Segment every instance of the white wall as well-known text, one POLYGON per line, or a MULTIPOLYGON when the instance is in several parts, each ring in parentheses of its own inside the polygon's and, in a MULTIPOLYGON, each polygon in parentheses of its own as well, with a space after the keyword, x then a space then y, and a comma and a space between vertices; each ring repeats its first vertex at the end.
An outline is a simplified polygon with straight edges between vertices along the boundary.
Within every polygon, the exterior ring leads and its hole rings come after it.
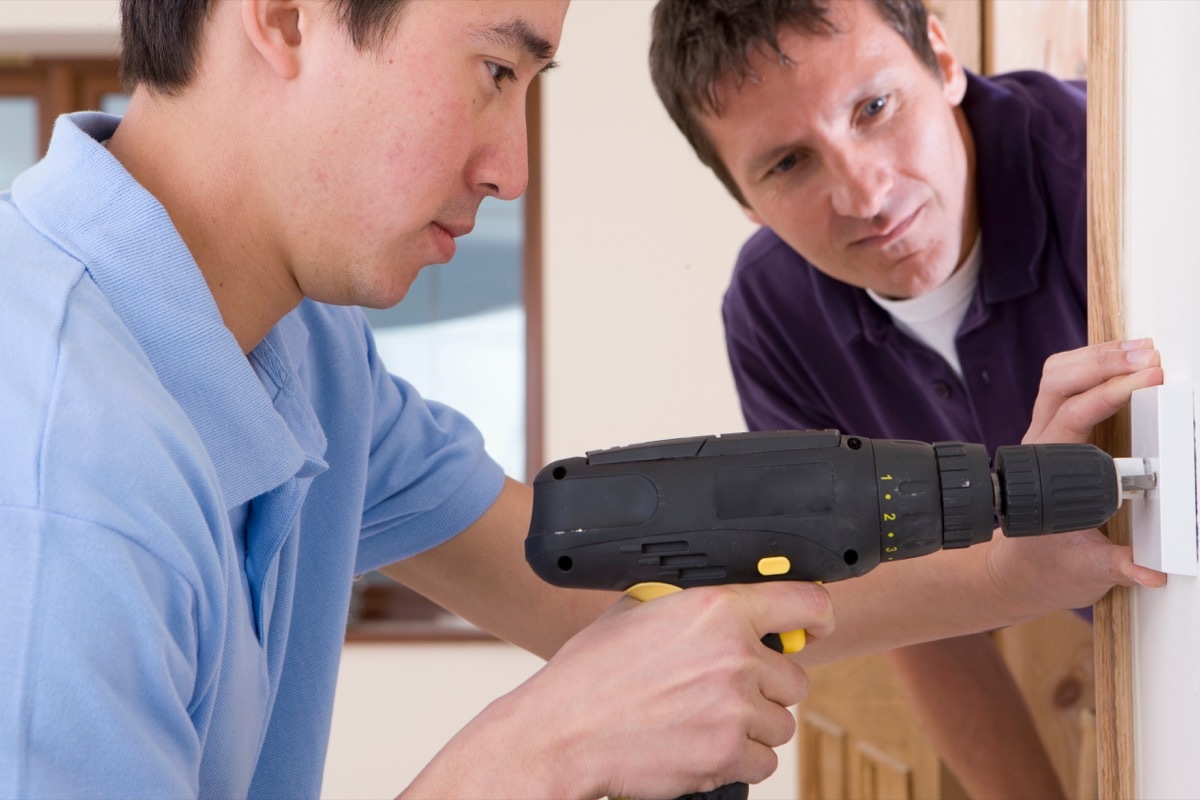
POLYGON ((78 57, 107 57, 116 54, 118 46, 119 14, 117 0, 0 0, 0 54, 6 57, 26 56, 68 55, 78 57))
POLYGON ((652 0, 575 0, 568 14, 559 57, 562 67, 544 79, 545 202, 545 456, 549 460, 634 441, 744 429, 724 351, 718 304, 739 246, 753 228, 713 175, 698 162, 663 110, 649 80, 647 57, 652 0))
POLYGON ((381 644, 351 644, 344 649, 321 797, 331 800, 353 800, 393 797, 408 784, 450 738, 490 702, 523 682, 541 666, 542 660, 518 648, 501 642, 447 642, 443 643, 381 644))
MULTIPOLYGON (((1167 383, 1200 377, 1200 281, 1195 234, 1200 208, 1196 187, 1200 174, 1200 154, 1194 137, 1200 113, 1188 99, 1200 60, 1193 33, 1200 28, 1200 3, 1171 0, 1140 0, 1126 5, 1125 123, 1126 238, 1123 265, 1123 293, 1127 310, 1126 335, 1153 336, 1162 353, 1167 383)), ((1200 778, 1195 761, 1200 749, 1200 580, 1172 574, 1164 590, 1135 590, 1133 600, 1136 797, 1160 799, 1200 797, 1200 778)))

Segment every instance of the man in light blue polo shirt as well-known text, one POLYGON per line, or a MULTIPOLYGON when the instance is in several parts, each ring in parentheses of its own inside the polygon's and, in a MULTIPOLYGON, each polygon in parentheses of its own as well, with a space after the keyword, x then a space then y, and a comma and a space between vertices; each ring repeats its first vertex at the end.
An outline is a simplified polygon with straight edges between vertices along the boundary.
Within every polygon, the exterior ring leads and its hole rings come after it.
MULTIPOLYGON (((769 776, 795 725, 789 709, 807 690, 801 665, 757 643, 763 632, 809 628, 817 658, 992 626, 1054 606, 1088 603, 1114 583, 1159 579, 1132 567, 1127 550, 1085 538, 1055 561, 1046 545, 978 548, 980 556, 938 591, 897 592, 848 605, 854 636, 836 638, 827 592, 809 583, 696 589, 648 604, 544 586, 522 563, 530 491, 502 475, 470 422, 385 372, 358 307, 399 303, 421 267, 448 260, 484 196, 516 197, 526 186, 524 93, 557 49, 566 3, 525 0, 481 3, 258 0, 216 3, 122 0, 123 70, 136 89, 124 119, 85 113, 59 119, 49 153, 0 197, 0 674, 0 797, 315 797, 318 792, 352 577, 376 566, 491 632, 551 659, 545 669, 473 719, 406 789, 413 796, 466 797, 669 796, 769 776), (972 602, 991 567, 1008 593, 972 602), (929 602, 957 613, 928 622, 929 602)), ((1161 380, 1161 370, 1136 366, 1110 345, 1079 352, 1058 365, 1069 391, 1047 397, 1035 438, 1077 438, 1055 412, 1070 397, 1074 421, 1092 424, 1112 412, 1136 387, 1161 380)))
MULTIPOLYGON (((566 4, 539 0, 487 4, 395 3, 385 16, 357 2, 182 4, 129 0, 123 4, 124 71, 138 85, 125 119, 85 112, 58 120, 48 155, 0 197, 0 430, 0 797, 314 797, 318 795, 352 578, 398 561, 393 574, 501 636, 548 656, 616 599, 551 589, 524 568, 521 539, 528 524, 529 491, 508 481, 469 421, 385 372, 358 307, 398 303, 422 266, 449 260, 484 196, 517 197, 526 185, 524 93, 555 52, 566 4)), ((734 594, 702 625, 696 603, 620 603, 532 681, 480 715, 410 789, 433 796, 572 796, 680 794, 721 769, 720 782, 765 778, 793 725, 787 707, 805 693, 801 666, 758 645, 701 678, 687 678, 715 647, 757 642, 756 629, 829 628, 830 608, 822 589, 797 584, 734 594), (729 736, 707 742, 697 690, 727 708, 729 736), (620 677, 604 664, 623 655, 620 677)))

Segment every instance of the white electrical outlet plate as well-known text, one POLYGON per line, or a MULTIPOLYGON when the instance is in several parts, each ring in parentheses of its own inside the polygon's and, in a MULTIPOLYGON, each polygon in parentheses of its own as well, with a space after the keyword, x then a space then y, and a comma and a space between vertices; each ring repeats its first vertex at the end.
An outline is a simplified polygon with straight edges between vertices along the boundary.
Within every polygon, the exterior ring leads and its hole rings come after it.
POLYGON ((1197 576, 1198 546, 1197 523, 1194 391, 1190 381, 1145 388, 1134 392, 1131 401, 1131 457, 1145 459, 1156 476, 1156 487, 1129 500, 1134 562, 1140 565, 1170 574, 1197 576))

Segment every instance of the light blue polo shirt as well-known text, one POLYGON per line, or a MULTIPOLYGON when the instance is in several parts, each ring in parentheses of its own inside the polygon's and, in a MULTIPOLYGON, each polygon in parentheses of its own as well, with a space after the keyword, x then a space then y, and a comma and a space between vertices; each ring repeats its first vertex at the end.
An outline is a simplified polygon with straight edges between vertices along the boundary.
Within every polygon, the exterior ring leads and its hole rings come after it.
POLYGON ((385 372, 360 311, 305 302, 277 325, 247 359, 224 325, 201 274, 163 209, 99 143, 110 136, 118 119, 88 112, 58 119, 48 155, 0 197, 0 797, 316 797, 319 792, 352 576, 442 543, 478 518, 498 495, 504 477, 469 421, 385 372))

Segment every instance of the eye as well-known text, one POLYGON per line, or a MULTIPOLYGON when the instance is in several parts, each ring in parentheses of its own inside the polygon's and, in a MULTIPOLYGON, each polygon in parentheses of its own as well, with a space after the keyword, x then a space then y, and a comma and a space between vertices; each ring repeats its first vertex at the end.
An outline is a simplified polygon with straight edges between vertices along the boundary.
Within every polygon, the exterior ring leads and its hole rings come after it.
POLYGON ((868 102, 863 108, 862 114, 867 117, 874 117, 879 115, 887 107, 889 98, 886 94, 876 98, 868 102))
POLYGON ((785 174, 794 170, 802 165, 801 157, 793 153, 785 156, 772 167, 769 170, 768 177, 778 175, 785 174))
POLYGON ((484 61, 498 90, 502 88, 503 81, 516 81, 516 74, 511 68, 489 61, 484 61))

